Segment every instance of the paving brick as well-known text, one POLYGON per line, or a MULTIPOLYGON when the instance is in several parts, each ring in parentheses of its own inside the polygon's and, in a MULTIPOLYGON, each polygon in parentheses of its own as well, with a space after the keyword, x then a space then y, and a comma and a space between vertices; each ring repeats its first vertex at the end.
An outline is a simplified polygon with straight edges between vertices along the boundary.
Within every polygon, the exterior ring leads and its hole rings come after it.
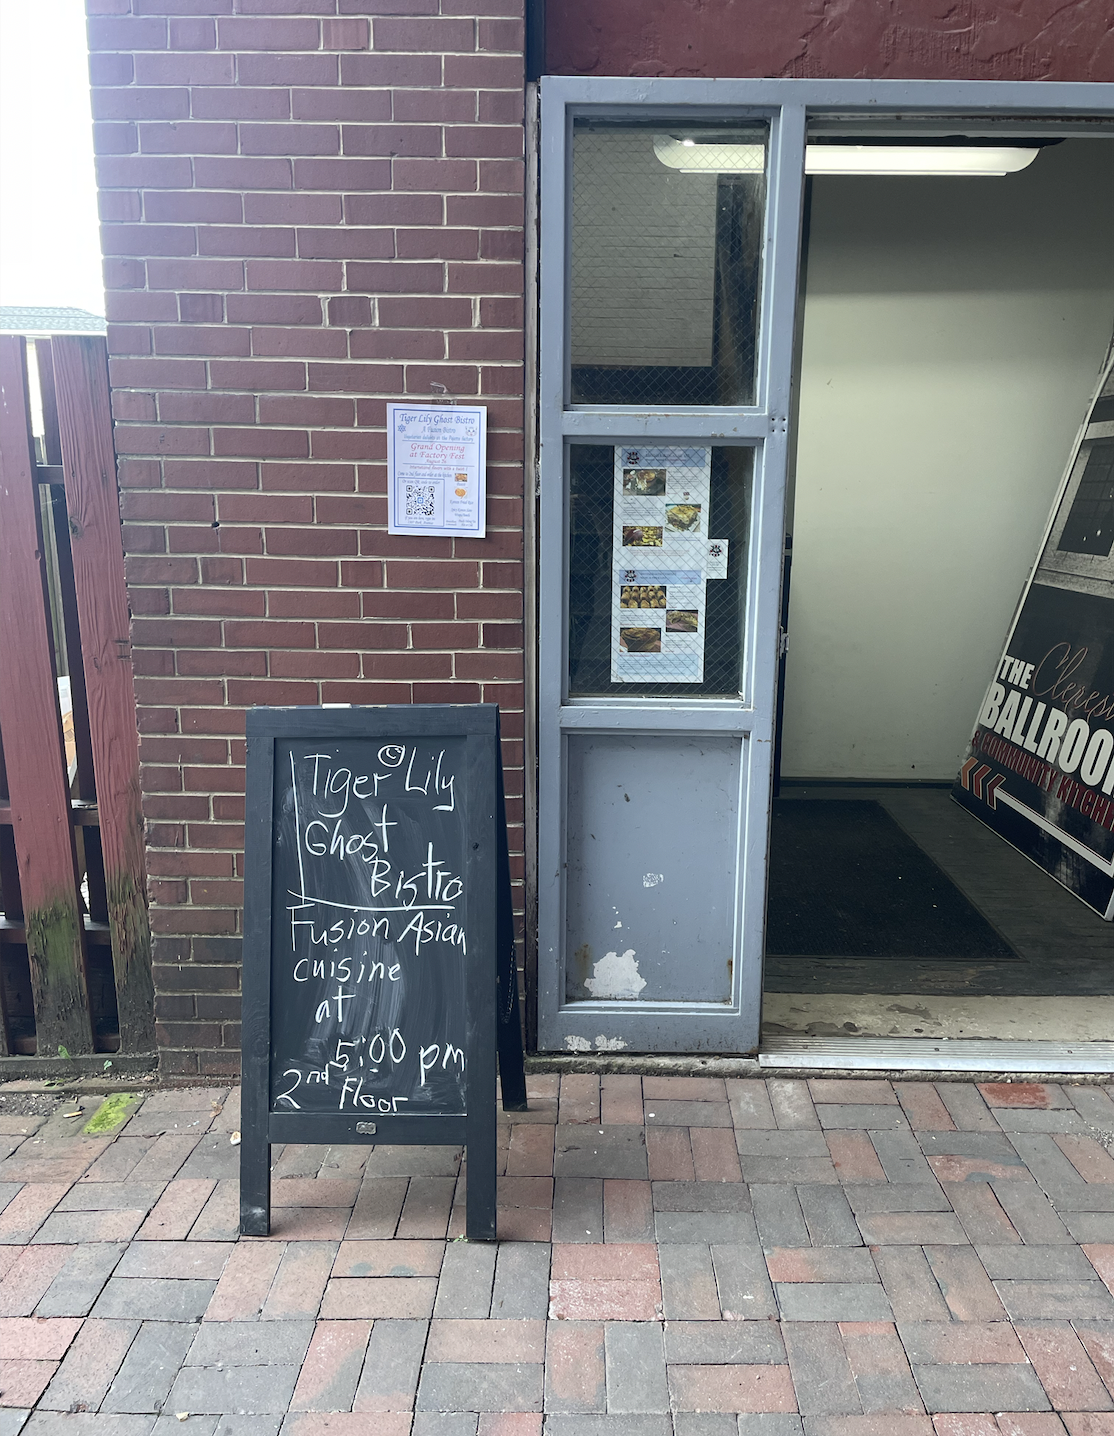
POLYGON ((751 1203, 746 1188, 741 1182, 669 1181, 656 1181, 651 1184, 653 1205, 655 1211, 664 1212, 718 1213, 725 1212, 751 1212, 751 1203))
POLYGON ((843 1191, 835 1186, 801 1184, 796 1190, 811 1242, 814 1247, 827 1246, 856 1246, 862 1243, 860 1231, 843 1191))
POLYGON ((439 1276, 445 1251, 445 1243, 440 1241, 419 1241, 397 1240, 389 1242, 365 1240, 345 1240, 341 1244, 331 1271, 334 1277, 389 1276, 439 1276))
POLYGON ((75 1248, 71 1245, 62 1245, 55 1247, 26 1247, 19 1251, 0 1283, 0 1316, 19 1316, 30 1315, 65 1265, 75 1248))
POLYGON ((622 1244, 591 1246, 575 1244, 554 1244, 552 1255, 552 1279, 565 1279, 607 1281, 624 1279, 657 1281, 658 1276, 658 1254, 653 1244, 622 1244))
POLYGON ((1054 1137, 1056 1144, 1087 1183, 1114 1184, 1114 1159, 1102 1144, 1093 1136, 1064 1134, 1054 1137))
POLYGON ((544 1388, 544 1408, 550 1420, 553 1413, 604 1412, 606 1407, 604 1344, 604 1327, 601 1322, 579 1321, 551 1321, 547 1325, 544 1388))
POLYGON ((921 1148, 923 1143, 939 1134, 933 1133, 923 1133, 919 1138, 909 1131, 871 1131, 870 1137, 888 1181, 895 1183, 912 1183, 925 1182, 934 1183, 935 1179, 925 1156, 928 1147, 921 1148))
POLYGON ((372 1325, 371 1321, 319 1321, 316 1326, 308 1352, 302 1365, 291 1401, 291 1409, 301 1411, 329 1411, 346 1410, 351 1407, 361 1372, 372 1325))
POLYGON ((285 1250, 281 1244, 253 1243, 233 1246, 205 1314, 206 1321, 220 1322, 257 1317, 262 1310, 285 1250))
POLYGON ((240 1367, 245 1366, 297 1365, 304 1360, 314 1332, 314 1322, 306 1320, 291 1320, 282 1322, 228 1321, 215 1323, 205 1322, 200 1328, 184 1361, 185 1366, 214 1366, 223 1364, 240 1367))
POLYGON ((777 1125, 780 1129, 819 1129, 819 1120, 815 1112, 807 1083, 796 1079, 770 1079, 767 1083, 767 1091, 777 1125))
POLYGON ((887 1178, 868 1134, 864 1131, 845 1131, 828 1131, 825 1136, 831 1158, 840 1180, 845 1183, 873 1181, 884 1182, 887 1178))
POLYGON ((214 1180, 182 1178, 170 1182, 137 1233, 138 1240, 184 1240, 211 1195, 216 1184, 214 1180))
POLYGON ((974 1250, 970 1247, 926 1246, 924 1252, 953 1317, 961 1321, 991 1321, 1003 1319, 1005 1315, 994 1285, 987 1276, 974 1250))
MULTIPOLYGON (((802 1436, 803 1428, 801 1415, 794 1413, 740 1413, 738 1417, 738 1436, 802 1436)), ((700 1432, 694 1431, 692 1436, 704 1436, 700 1432)), ((682 1430, 679 1426, 677 1436, 681 1436, 682 1430)), ((708 1436, 719 1436, 718 1432, 708 1436)))
POLYGON ((405 1176, 388 1177, 365 1177, 344 1235, 349 1239, 382 1239, 392 1237, 396 1231, 406 1195, 408 1180, 405 1176))
POLYGON ((93 1315, 103 1318, 135 1319, 168 1322, 188 1322, 201 1319, 216 1287, 216 1281, 157 1278, 122 1278, 114 1276, 109 1279, 93 1308, 93 1315))
POLYGON ((881 1322, 853 1322, 840 1324, 840 1332, 864 1413, 920 1413, 924 1410, 901 1343, 893 1324, 881 1322))
POLYGON ((987 1413, 952 1413, 935 1415, 931 1420, 937 1436, 1001 1436, 1000 1429, 994 1415, 987 1413))
POLYGON ((652 1185, 648 1180, 607 1179, 603 1183, 603 1225, 605 1242, 645 1242, 654 1240, 652 1185))
POLYGON ((787 1359, 778 1324, 765 1321, 706 1321, 668 1320, 664 1327, 666 1361, 671 1364, 702 1365, 729 1364, 784 1364, 787 1359))
MULTIPOLYGON (((239 1233, 239 1182, 227 1179, 217 1182, 212 1193, 189 1231, 188 1240, 211 1242, 235 1242, 239 1233)), ((273 1208, 272 1213, 272 1236, 281 1237, 288 1229, 287 1214, 281 1209, 273 1208)), ((339 1231, 327 1235, 341 1235, 339 1231)))
POLYGON ((598 1243, 603 1235, 603 1179, 581 1178, 556 1178, 554 1186, 554 1207, 552 1221, 552 1236, 554 1243, 598 1243))
POLYGON ((1102 1283, 1097 1281, 1084 1282, 1018 1281, 1003 1280, 995 1282, 995 1288, 1011 1320, 1015 1322, 1042 1320, 1114 1320, 1114 1298, 1102 1283))
POLYGON ((28 1183, 7 1203, 0 1215, 0 1243, 21 1244, 30 1240, 54 1207, 64 1196, 69 1186, 68 1182, 28 1183))
POLYGON ((317 1314, 339 1245, 331 1242, 291 1242, 284 1251, 277 1271, 261 1312, 262 1319, 314 1318, 317 1314))
POLYGON ((765 1082, 759 1079, 728 1079, 725 1084, 734 1126, 742 1128, 774 1128, 776 1124, 765 1082))
POLYGON ((89 1243, 74 1247, 61 1268, 35 1307, 35 1314, 41 1317, 68 1316, 83 1316, 88 1313, 125 1250, 124 1245, 89 1243))
POLYGON ((1114 1436, 1114 1421, 1108 1413, 1064 1412, 1062 1418, 1070 1436, 1114 1436))
POLYGON ((526 1124, 516 1123, 511 1129, 506 1168, 508 1175, 527 1175, 550 1176, 553 1172, 554 1146, 554 1128, 544 1124, 526 1124))
POLYGON ((1021 1239, 998 1200, 990 1184, 985 1182, 964 1182, 945 1185, 944 1191, 961 1223, 969 1241, 979 1244, 1018 1244, 1021 1239))
POLYGON ((640 1323, 609 1321, 605 1327, 606 1397, 608 1413, 620 1414, 658 1413, 670 1410, 670 1393, 667 1384, 662 1328, 656 1323, 640 1323))
POLYGON ((930 1418, 926 1415, 887 1413, 883 1415, 874 1414, 809 1417, 805 1419, 804 1427, 806 1436, 932 1436, 933 1429, 930 1418))
POLYGON ((926 1408, 930 1413, 964 1411, 974 1412, 1017 1411, 1045 1411, 1051 1409, 1033 1369, 1026 1364, 981 1364, 923 1365, 912 1363, 913 1373, 926 1408))
POLYGON ((757 1231, 753 1216, 746 1212, 656 1212, 655 1217, 655 1231, 659 1243, 704 1243, 717 1242, 757 1243, 757 1231))
POLYGON ((781 1184, 826 1183, 837 1184, 839 1179, 830 1158, 766 1156, 748 1156, 742 1155, 740 1161, 744 1181, 751 1184, 781 1184))
MULTIPOLYGON (((282 1436, 368 1436, 367 1416, 360 1413, 290 1413, 282 1423, 282 1436)), ((411 1436, 411 1417, 408 1413, 380 1414, 375 1421, 374 1436, 411 1436)), ((224 1436, 226 1422, 222 1421, 215 1436, 224 1436)), ((265 1418, 255 1416, 253 1421, 260 1424, 265 1418)), ((240 1436, 234 1429, 228 1436, 240 1436)), ((259 1436, 271 1436, 270 1432, 261 1432, 259 1436)), ((253 1432, 244 1436, 254 1436, 253 1432)))
POLYGON ((136 1181, 168 1182, 175 1177, 197 1144, 200 1136, 168 1133, 157 1137, 133 1169, 130 1175, 136 1181))
POLYGON ((491 1301, 491 1317, 500 1319, 545 1318, 548 1311, 548 1289, 550 1269, 550 1255, 547 1243, 499 1243, 491 1301))
POLYGON ((600 1077, 589 1074, 562 1074, 560 1084, 559 1111, 558 1122, 563 1123, 585 1123, 598 1124, 600 1120, 600 1077))
POLYGON ((996 1120, 976 1087, 962 1082, 935 1083, 937 1092, 948 1111, 957 1129, 961 1131, 999 1131, 996 1120))
POLYGON ((1002 1436, 1064 1436, 1065 1428, 1060 1417, 1052 1413, 1033 1413, 999 1412, 996 1417, 1002 1436))
POLYGON ((1011 1142, 1034 1179, 1044 1186, 1067 1186, 1078 1185, 1083 1179, 1077 1169, 1066 1157, 1054 1138, 1046 1133, 1015 1133, 1011 1133, 1011 1142))
POLYGON ((1025 1363, 1026 1357, 1019 1339, 1010 1324, 1001 1321, 981 1322, 951 1322, 931 1321, 899 1322, 898 1330, 910 1363, 921 1365, 1025 1363))
POLYGON ((170 1409, 202 1414, 282 1414, 288 1409, 299 1372, 298 1366, 266 1365, 268 1366, 183 1367, 177 1375, 168 1400, 170 1409))
POLYGON ((1114 1324, 1107 1322, 1084 1321, 1076 1320, 1073 1325, 1092 1362, 1111 1395, 1114 1396, 1114 1324))
POLYGON ((950 1210, 949 1200, 941 1186, 934 1182, 895 1183, 885 1182, 876 1184, 848 1184, 842 1189, 856 1215, 880 1212, 945 1212, 950 1210))
POLYGON ((990 1107, 1003 1109, 1022 1108, 1042 1109, 1068 1107, 1069 1100, 1057 1084, 1045 1084, 1030 1082, 985 1082, 977 1084, 978 1089, 990 1107))
POLYGON ((968 1239, 958 1218, 953 1212, 887 1212, 859 1213, 857 1218, 864 1240, 872 1245, 925 1244, 967 1244, 968 1239))
POLYGON ((48 1360, 59 1361, 65 1354, 81 1324, 80 1319, 65 1317, 46 1319, 30 1317, 11 1317, 0 1319, 0 1348, 5 1358, 15 1360, 48 1360))
POLYGON ((699 1182, 710 1183, 715 1182, 741 1184, 741 1172, 736 1144, 732 1130, 710 1127, 691 1127, 689 1134, 695 1178, 699 1182))
POLYGON ((1018 1335, 1052 1405, 1057 1410, 1086 1411, 1109 1411, 1114 1409, 1114 1402, 1089 1357, 1086 1349, 1067 1322, 1025 1325, 1018 1328, 1018 1335))
POLYGON ((661 1318, 661 1288, 656 1282, 619 1280, 594 1282, 551 1280, 549 1318, 557 1320, 584 1320, 653 1321, 661 1318))
POLYGON ((1038 1244, 1071 1243, 1071 1236, 1045 1196, 1036 1186, 1025 1183, 993 1182, 992 1186, 996 1197, 1024 1242, 1038 1244))
POLYGON ((1061 1218, 1072 1239, 1080 1243, 1114 1243, 1114 1212, 1102 1211, 1064 1211, 1061 1218))
POLYGON ((845 1079, 816 1078, 807 1080, 808 1089, 815 1106, 835 1104, 858 1106, 867 1105, 898 1106, 898 1099, 890 1082, 883 1079, 855 1078, 845 1079))
POLYGON ((1114 1211, 1114 1186, 1094 1183, 1084 1184, 1074 1183, 1069 1186, 1049 1183, 1045 1188, 1046 1195, 1059 1213, 1073 1212, 1108 1213, 1114 1211))
POLYGON ((542 1320, 448 1319, 434 1319, 430 1327, 425 1359, 432 1362, 539 1363, 544 1360, 546 1323, 542 1320))
POLYGON ((0 1363, 0 1392, 6 1405, 16 1408, 30 1408, 36 1404, 57 1369, 57 1360, 41 1360, 17 1358, 1 1358, 0 1363))
POLYGON ((861 1104, 824 1103, 816 1102, 815 1109, 823 1128, 830 1129, 909 1130, 908 1123, 903 1111, 896 1106, 861 1104))
POLYGON ((144 1322, 134 1339, 101 1405, 101 1410, 116 1413, 157 1413, 163 1408, 174 1380, 198 1328, 190 1323, 165 1320, 144 1322))
POLYGON ((362 1373, 353 1402, 353 1411, 361 1412, 412 1411, 428 1329, 428 1320, 396 1320, 377 1321, 373 1326, 362 1373))
POLYGON ((545 1416, 545 1436, 674 1436, 672 1423, 668 1415, 557 1414, 545 1416))
POLYGON ((540 1413, 482 1413, 479 1417, 478 1436, 541 1436, 543 1419, 540 1413))
POLYGON ((601 1126, 639 1124, 643 1121, 642 1090, 642 1077, 635 1075, 620 1075, 613 1074, 603 1076, 601 1082, 601 1126))
POLYGON ((890 1248, 879 1247, 872 1249, 872 1255, 897 1322, 925 1320, 950 1321, 951 1314, 922 1249, 911 1246, 890 1248))
POLYGON ((714 1320, 721 1316, 718 1293, 709 1247, 703 1244, 670 1244, 661 1246, 659 1253, 663 1315, 667 1319, 714 1320))
POLYGON ((686 1128, 648 1128, 646 1132, 647 1157, 648 1161, 647 1175, 654 1180, 695 1181, 695 1169, 693 1163, 689 1136, 686 1128))
POLYGON ((140 1327, 138 1321, 104 1321, 91 1318, 85 1321, 39 1403, 42 1409, 57 1411, 95 1410, 99 1407, 129 1348, 140 1327))
POLYGON ((218 1280, 234 1248, 230 1244, 174 1241, 135 1242, 126 1249, 114 1273, 116 1277, 158 1277, 218 1280))
MULTIPOLYGON (((446 1249, 433 1314, 438 1317, 462 1317, 483 1318, 489 1315, 497 1252, 493 1245, 482 1243, 450 1243, 446 1249)), ((419 1315, 425 1313, 413 1312, 406 1315, 419 1315)))
POLYGON ((1058 1244, 1051 1246, 1017 1245, 976 1247, 979 1257, 989 1276, 993 1279, 1077 1280, 1089 1281, 1094 1279, 1093 1268, 1085 1253, 1077 1247, 1058 1244))
POLYGON ((808 1321, 786 1321, 782 1329, 799 1409, 804 1416, 854 1414, 862 1411, 852 1371, 845 1352, 838 1327, 834 1322, 808 1321))
POLYGON ((1114 1293, 1114 1245, 1102 1244, 1088 1244, 1082 1248, 1092 1266, 1108 1288, 1114 1293))
POLYGON ((953 1130, 955 1125, 933 1084, 926 1082, 907 1082, 894 1084, 894 1091, 914 1131, 929 1130, 953 1130))
POLYGON ((554 1175, 560 1178, 613 1178, 644 1179, 650 1175, 647 1165, 647 1135, 642 1128, 633 1126, 601 1128, 595 1125, 557 1126, 555 1142, 554 1175))
POLYGON ((387 1177, 454 1177, 459 1174, 462 1158, 462 1148, 446 1146, 404 1146, 385 1145, 373 1148, 366 1158, 364 1187, 370 1178, 387 1177))
POLYGON ((419 1319, 431 1316, 437 1289, 436 1280, 429 1278, 358 1278, 329 1281, 320 1309, 321 1319, 340 1320, 391 1318, 419 1319))
MULTIPOLYGON (((22 1427, 23 1436, 149 1436, 155 1421, 154 1415, 113 1415, 85 1413, 58 1413, 39 1410, 32 1414, 28 1423, 22 1427)), ((0 1417, 7 1413, 0 1412, 0 1417)))
POLYGON ((163 1190, 163 1184, 153 1183, 144 1184, 135 1182, 82 1182, 74 1183, 60 1203, 55 1207, 55 1212, 87 1212, 116 1211, 130 1209, 150 1209, 158 1200, 163 1190))
POLYGON ((697 1366, 678 1365, 668 1368, 669 1390, 675 1410, 723 1412, 793 1412, 797 1404, 792 1381, 787 1367, 732 1365, 697 1366))
POLYGON ((416 1396, 415 1410, 445 1410, 529 1412, 542 1410, 543 1370, 542 1364, 506 1363, 427 1363, 423 1367, 416 1396))
POLYGON ((811 1241, 799 1203, 795 1187, 770 1184, 753 1187, 750 1194, 758 1233, 764 1247, 806 1247, 811 1241))
POLYGON ((445 1237, 457 1182, 456 1177, 416 1176, 411 1178, 397 1229, 397 1235, 402 1238, 415 1239, 434 1239, 445 1237))
POLYGON ((779 1312, 761 1249, 743 1244, 722 1245, 714 1244, 710 1248, 719 1296, 720 1307, 724 1317, 729 1320, 755 1319, 775 1317, 779 1312))
POLYGON ((410 1431, 409 1436, 477 1436, 479 1417, 475 1412, 435 1412, 416 1412, 410 1431))
POLYGON ((774 1284, 783 1322, 860 1322, 887 1321, 891 1319, 891 1306, 882 1286, 877 1283, 830 1282, 774 1284))
POLYGON ((1074 1107, 1094 1126, 1107 1131, 1114 1131, 1114 1102, 1108 1094, 1098 1087, 1078 1085, 1070 1085, 1063 1088, 1064 1094, 1074 1107))
POLYGON ((729 1105, 726 1101, 712 1102, 653 1100, 647 1099, 645 1115, 647 1127, 656 1126, 677 1126, 697 1128, 731 1128, 732 1124, 729 1105))
POLYGON ((31 1239, 35 1243, 52 1244, 76 1244, 100 1241, 118 1243, 128 1241, 133 1237, 146 1216, 146 1209, 132 1210, 103 1210, 83 1212, 54 1212, 49 1215, 31 1239))

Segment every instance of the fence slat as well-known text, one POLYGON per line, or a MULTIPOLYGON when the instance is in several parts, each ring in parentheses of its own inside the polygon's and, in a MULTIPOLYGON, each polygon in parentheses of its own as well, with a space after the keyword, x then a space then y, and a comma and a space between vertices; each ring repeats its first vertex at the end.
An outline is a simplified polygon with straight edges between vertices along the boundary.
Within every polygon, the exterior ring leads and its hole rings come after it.
POLYGON ((72 1054, 91 1053, 93 1045, 88 996, 84 927, 77 897, 78 885, 65 760, 47 615, 42 540, 29 420, 25 344, 21 337, 1 336, 0 345, 0 727, 3 731, 11 813, 23 900, 35 1012, 38 1056, 53 1056, 61 1045, 72 1054))
POLYGON ((138 740, 118 494, 105 343, 98 337, 66 336, 52 338, 54 381, 70 529, 74 584, 76 593, 112 945, 122 1052, 151 1051, 154 1041, 150 934, 145 884, 138 740))

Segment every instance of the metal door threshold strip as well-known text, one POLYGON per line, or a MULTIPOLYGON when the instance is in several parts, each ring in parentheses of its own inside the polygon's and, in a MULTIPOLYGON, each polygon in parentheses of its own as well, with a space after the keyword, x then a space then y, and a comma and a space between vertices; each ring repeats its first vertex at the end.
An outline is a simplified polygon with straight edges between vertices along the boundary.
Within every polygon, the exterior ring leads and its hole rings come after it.
POLYGON ((922 1038, 802 1037, 766 1037, 758 1059, 761 1070, 798 1069, 832 1069, 868 1071, 919 1071, 1087 1074, 1114 1073, 1114 1041, 1065 1042, 922 1038))

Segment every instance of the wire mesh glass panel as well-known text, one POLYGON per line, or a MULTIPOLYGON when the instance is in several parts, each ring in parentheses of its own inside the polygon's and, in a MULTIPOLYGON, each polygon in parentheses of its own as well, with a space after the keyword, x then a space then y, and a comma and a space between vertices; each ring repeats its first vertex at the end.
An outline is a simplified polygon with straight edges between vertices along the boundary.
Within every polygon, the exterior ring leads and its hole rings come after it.
POLYGON ((576 444, 570 450, 569 696, 738 696, 742 687, 743 636, 753 449, 740 447, 622 447, 576 444))
POLYGON ((716 121, 677 128, 660 119, 646 123, 575 121, 573 141, 571 266, 571 403, 653 406, 741 406, 755 403, 755 370, 766 188, 767 126, 728 127, 716 121))
POLYGON ((1092 444, 1081 479, 1058 545, 1060 551, 1109 556, 1114 545, 1114 442, 1099 441, 1092 444))

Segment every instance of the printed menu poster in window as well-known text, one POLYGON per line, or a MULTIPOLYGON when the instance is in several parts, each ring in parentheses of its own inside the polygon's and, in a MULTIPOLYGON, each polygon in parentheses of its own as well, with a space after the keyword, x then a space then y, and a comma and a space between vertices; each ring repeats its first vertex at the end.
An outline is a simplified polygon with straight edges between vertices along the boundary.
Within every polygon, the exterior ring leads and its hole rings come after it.
POLYGON ((387 404, 388 470, 388 533, 480 538, 486 534, 486 407, 480 406, 434 405, 409 405, 387 404))
MULTIPOLYGON (((706 588, 709 560, 710 448, 616 448, 614 486, 611 682, 702 682, 704 674, 706 588)), ((722 544, 725 576, 727 544, 722 544)), ((713 561, 719 576, 719 551, 713 561)))

